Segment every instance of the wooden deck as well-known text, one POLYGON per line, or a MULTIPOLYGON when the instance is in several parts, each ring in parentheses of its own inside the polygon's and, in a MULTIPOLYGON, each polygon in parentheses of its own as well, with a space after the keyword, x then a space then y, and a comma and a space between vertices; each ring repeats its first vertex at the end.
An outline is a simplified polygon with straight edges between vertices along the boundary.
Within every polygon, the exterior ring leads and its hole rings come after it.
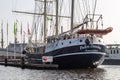
POLYGON ((8 52, 9 56, 5 56, 7 55, 5 53, 7 52, 3 51, 1 52, 0 50, 0 65, 9 66, 18 67, 23 68, 36 69, 58 69, 58 65, 56 64, 52 64, 48 63, 50 64, 46 63, 48 64, 44 63, 38 64, 32 64, 34 63, 31 64, 27 62, 27 60, 26 56, 21 56, 21 55, 16 53, 16 54, 15 58, 13 54, 15 53, 10 52, 9 54, 8 52))

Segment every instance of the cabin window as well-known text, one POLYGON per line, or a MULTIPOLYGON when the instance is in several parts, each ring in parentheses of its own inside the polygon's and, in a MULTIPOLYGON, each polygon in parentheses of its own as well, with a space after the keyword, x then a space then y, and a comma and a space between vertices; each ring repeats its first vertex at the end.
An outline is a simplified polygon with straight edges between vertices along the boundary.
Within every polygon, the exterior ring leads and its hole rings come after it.
POLYGON ((63 46, 63 43, 62 44, 63 46))
POLYGON ((114 49, 114 53, 115 55, 115 51, 114 49))
POLYGON ((112 51, 111 49, 111 53, 112 55, 112 51))
POLYGON ((52 44, 54 42, 52 39, 52 44))
POLYGON ((47 39, 47 42, 50 43, 50 39, 47 39))
POLYGON ((58 43, 55 45, 58 46, 58 43))
POLYGON ((118 49, 117 52, 118 53, 119 53, 118 49))
POLYGON ((71 41, 68 42, 71 44, 71 41))

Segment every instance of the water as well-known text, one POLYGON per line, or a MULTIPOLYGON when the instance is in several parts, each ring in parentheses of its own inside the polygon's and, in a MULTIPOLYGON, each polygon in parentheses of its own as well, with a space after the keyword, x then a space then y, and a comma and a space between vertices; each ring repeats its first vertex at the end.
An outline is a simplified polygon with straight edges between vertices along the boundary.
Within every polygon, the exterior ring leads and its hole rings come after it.
POLYGON ((119 66, 111 65, 102 65, 97 68, 95 69, 82 69, 66 70, 40 70, 24 69, 12 67, 8 67, 0 66, 0 80, 120 80, 120 64, 119 66))

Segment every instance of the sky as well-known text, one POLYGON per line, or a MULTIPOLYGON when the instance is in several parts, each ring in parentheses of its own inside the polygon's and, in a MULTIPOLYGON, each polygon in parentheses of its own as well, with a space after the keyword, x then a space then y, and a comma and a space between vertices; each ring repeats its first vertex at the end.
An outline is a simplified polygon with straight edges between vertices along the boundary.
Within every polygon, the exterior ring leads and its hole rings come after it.
MULTIPOLYGON (((8 43, 11 43, 9 42, 13 43, 14 41, 14 29, 13 25, 16 20, 17 22, 17 31, 18 29, 17 37, 19 41, 20 42, 21 42, 20 39, 21 41, 20 28, 22 23, 23 31, 27 33, 25 33, 26 42, 28 41, 27 28, 27 24, 29 24, 29 28, 31 28, 32 23, 33 15, 29 15, 23 14, 14 13, 11 11, 16 10, 24 11, 33 12, 34 10, 34 0, 0 0, 0 33, 1 31, 1 25, 3 21, 3 26, 4 38, 3 36, 4 40, 4 46, 8 45, 7 44, 7 31, 6 26, 7 28, 7 22, 8 24, 8 34, 9 32, 8 37, 8 43)), ((0 34, 0 42, 1 40, 1 32, 0 34)), ((0 45, 1 47, 1 43, 0 45)))
POLYGON ((120 1, 120 0, 102 0, 101 5, 101 9, 103 17, 103 21, 104 27, 113 27, 113 31, 107 35, 103 37, 105 38, 104 39, 105 43, 109 43, 120 44, 120 8, 119 10, 120 6, 120 3, 119 5, 120 1))
MULTIPOLYGON (((12 10, 16 10, 32 12, 34 11, 34 0, 0 0, 0 27, 2 22, 3 22, 4 26, 3 24, 4 34, 4 40, 5 44, 3 45, 6 45, 7 38, 6 37, 7 33, 6 32, 7 30, 6 29, 7 21, 9 25, 9 33, 8 38, 9 36, 8 41, 10 42, 14 42, 13 25, 14 21, 18 20, 18 26, 22 25, 21 24, 22 22, 23 30, 23 31, 27 32, 27 27, 27 23, 29 23, 30 27, 31 28, 33 16, 32 15, 18 14, 12 12, 12 10)), ((104 27, 113 27, 113 31, 110 33, 104 36, 103 39, 106 44, 115 43, 116 43, 120 44, 120 8, 119 10, 120 6, 120 0, 98 0, 97 7, 98 10, 99 8, 99 13, 103 15, 103 23, 104 27)), ((19 32, 20 28, 21 27, 18 27, 18 39, 20 39, 20 34, 19 36, 20 30, 19 32)), ((26 34, 26 42, 27 40, 27 33, 26 34)), ((1 40, 1 35, 0 38, 1 40)), ((1 30, 1 27, 0 28, 1 30)))

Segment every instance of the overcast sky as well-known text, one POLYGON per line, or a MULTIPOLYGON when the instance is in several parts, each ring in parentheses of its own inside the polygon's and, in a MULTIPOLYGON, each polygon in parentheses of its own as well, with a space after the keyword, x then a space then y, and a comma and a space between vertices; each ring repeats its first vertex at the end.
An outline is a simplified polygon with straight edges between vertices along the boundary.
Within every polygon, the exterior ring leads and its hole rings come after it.
MULTIPOLYGON (((23 30, 25 31, 27 27, 26 26, 28 21, 31 26, 32 24, 32 17, 31 15, 27 15, 12 13, 12 10, 30 11, 33 11, 34 9, 34 0, 0 0, 0 26, 2 21, 3 21, 4 25, 4 31, 5 35, 4 33, 5 36, 6 34, 6 24, 8 20, 9 28, 9 41, 12 42, 14 41, 13 28, 13 24, 16 19, 18 19, 18 24, 19 26, 22 22, 24 24, 22 25, 26 27, 23 30)), ((99 9, 101 15, 102 13, 103 17, 103 22, 105 27, 113 27, 113 32, 105 36, 104 35, 104 39, 105 43, 120 43, 120 0, 98 0, 99 4, 98 2, 97 9, 99 9)), ((6 43, 6 36, 4 38, 4 39, 6 43)))
MULTIPOLYGON (((6 38, 7 40, 6 36, 7 38, 6 34, 7 36, 6 30, 7 32, 6 27, 8 21, 9 29, 9 36, 8 34, 9 38, 8 37, 9 41, 10 42, 14 42, 14 38, 13 29, 14 31, 13 27, 14 29, 13 25, 16 20, 19 22, 17 22, 19 27, 18 28, 18 34, 17 38, 20 40, 21 40, 20 37, 20 26, 22 22, 23 30, 23 31, 27 32, 27 24, 28 22, 31 28, 32 22, 33 15, 32 17, 32 15, 18 14, 12 12, 12 10, 16 10, 25 11, 33 12, 34 10, 34 0, 0 0, 0 27, 2 22, 3 22, 4 26, 3 24, 4 34, 4 38, 5 46, 7 41, 6 38)), ((27 42, 27 37, 28 37, 26 34, 26 40, 27 42)), ((0 35, 0 42, 1 40, 1 34, 0 35)), ((0 28, 1 29, 1 26, 0 28)), ((0 31, 1 33, 1 30, 0 31)))

